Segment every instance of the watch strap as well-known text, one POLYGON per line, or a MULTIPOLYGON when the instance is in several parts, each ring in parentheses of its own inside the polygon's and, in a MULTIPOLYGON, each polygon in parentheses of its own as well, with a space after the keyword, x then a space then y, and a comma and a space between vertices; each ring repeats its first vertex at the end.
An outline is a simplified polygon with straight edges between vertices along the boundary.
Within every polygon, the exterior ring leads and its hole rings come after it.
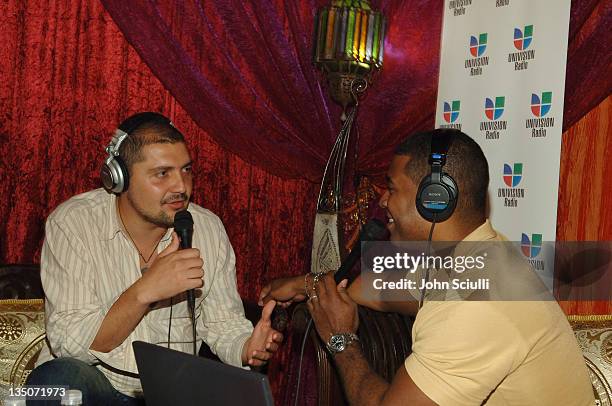
POLYGON ((354 333, 336 333, 331 336, 329 340, 326 344, 326 347, 329 353, 333 355, 344 351, 350 345, 356 342, 360 341, 358 336, 354 333), (343 336, 345 339, 345 344, 343 350, 336 350, 331 344, 332 338, 336 336, 343 336))

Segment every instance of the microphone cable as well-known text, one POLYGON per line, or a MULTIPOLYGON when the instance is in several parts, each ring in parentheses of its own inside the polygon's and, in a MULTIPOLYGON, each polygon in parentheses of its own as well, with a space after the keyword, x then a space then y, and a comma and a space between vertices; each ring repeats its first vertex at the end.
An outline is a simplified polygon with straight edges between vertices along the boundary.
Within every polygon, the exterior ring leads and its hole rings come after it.
POLYGON ((172 321, 173 305, 173 297, 171 297, 170 300, 170 311, 169 318, 168 335, 167 348, 170 349, 171 328, 172 321))
MULTIPOLYGON (((193 351, 193 355, 197 355, 196 350, 196 336, 195 317, 195 313, 193 308, 189 305, 191 323, 192 325, 193 351)), ((168 327, 167 344, 167 348, 170 349, 171 331, 172 320, 173 314, 173 296, 170 299, 170 307, 168 327)))
POLYGON ((195 310, 195 302, 191 300, 189 293, 188 295, 188 308, 190 315, 191 323, 192 327, 193 349, 193 355, 197 355, 196 348, 196 331, 195 310))
POLYGON ((299 360, 298 371, 298 375, 296 391, 295 397, 294 406, 297 406, 299 397, 302 371, 302 366, 305 346, 313 321, 312 317, 310 317, 305 330, 304 336, 302 341, 299 360))

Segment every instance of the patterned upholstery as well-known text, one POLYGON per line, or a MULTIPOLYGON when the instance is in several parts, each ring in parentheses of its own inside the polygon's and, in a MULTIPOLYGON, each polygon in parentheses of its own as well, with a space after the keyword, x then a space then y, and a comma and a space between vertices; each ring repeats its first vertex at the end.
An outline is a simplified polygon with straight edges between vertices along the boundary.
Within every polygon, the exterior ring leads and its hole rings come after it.
POLYGON ((612 315, 588 315, 586 316, 568 316, 569 320, 585 359, 593 386, 596 398, 601 406, 612 406, 612 315))
POLYGON ((27 299, 23 300, 9 299, 0 301, 0 400, 5 397, 10 386, 20 386, 24 384, 27 377, 32 369, 45 340, 44 319, 44 304, 42 299, 27 299))
POLYGON ((23 384, 32 369, 45 340, 43 291, 40 279, 39 265, 35 264, 19 265, 0 265, 0 400, 6 396, 9 386, 18 386, 23 384))

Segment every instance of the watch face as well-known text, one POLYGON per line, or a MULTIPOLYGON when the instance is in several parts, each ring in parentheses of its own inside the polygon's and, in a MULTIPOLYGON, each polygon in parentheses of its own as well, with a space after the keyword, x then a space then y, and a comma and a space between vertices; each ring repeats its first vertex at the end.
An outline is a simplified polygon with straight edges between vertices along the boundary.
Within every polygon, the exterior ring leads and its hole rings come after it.
POLYGON ((346 338, 344 335, 338 334, 340 335, 333 335, 330 340, 330 346, 334 352, 340 352, 344 350, 346 346, 346 338))

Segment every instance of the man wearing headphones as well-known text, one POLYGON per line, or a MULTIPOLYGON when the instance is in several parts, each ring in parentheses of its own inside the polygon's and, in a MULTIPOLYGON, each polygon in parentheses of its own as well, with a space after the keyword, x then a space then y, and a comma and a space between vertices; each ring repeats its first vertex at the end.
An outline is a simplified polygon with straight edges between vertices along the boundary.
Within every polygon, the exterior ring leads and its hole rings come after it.
MULTIPOLYGON (((594 399, 584 360, 565 316, 555 301, 503 301, 431 300, 427 294, 420 310, 417 301, 393 302, 376 301, 366 295, 361 276, 347 289, 346 279, 336 286, 332 274, 323 276, 304 276, 274 281, 263 289, 260 296, 262 304, 271 298, 286 303, 309 298, 308 305, 319 335, 332 355, 348 399, 351 405, 550 405, 593 405, 594 399), (417 314, 412 333, 412 351, 390 385, 371 370, 359 344, 357 303, 378 310, 417 314)), ((410 136, 397 148, 387 174, 388 187, 380 201, 388 216, 388 227, 391 241, 451 241, 493 244, 506 239, 492 228, 485 211, 489 175, 487 161, 477 142, 458 130, 435 130, 410 136)), ((511 280, 515 269, 500 261, 500 272, 508 271, 511 280)))
POLYGON ((46 232, 41 258, 41 276, 46 296, 46 331, 49 346, 43 349, 37 366, 28 379, 27 385, 59 385, 82 390, 86 405, 142 404, 142 393, 132 347, 135 340, 154 343, 185 352, 193 352, 193 340, 204 340, 223 361, 234 366, 260 366, 270 358, 282 340, 282 335, 271 328, 270 317, 274 303, 264 308, 260 322, 254 328, 246 318, 236 285, 235 256, 222 223, 213 213, 189 201, 192 193, 192 161, 183 136, 166 117, 156 113, 139 113, 125 120, 119 127, 106 150, 108 154, 101 172, 104 187, 74 197, 60 205, 47 219, 46 232), (179 239, 173 229, 175 213, 188 209, 193 219, 193 248, 179 249, 179 239), (196 289, 194 336, 185 293, 189 289, 196 289))

